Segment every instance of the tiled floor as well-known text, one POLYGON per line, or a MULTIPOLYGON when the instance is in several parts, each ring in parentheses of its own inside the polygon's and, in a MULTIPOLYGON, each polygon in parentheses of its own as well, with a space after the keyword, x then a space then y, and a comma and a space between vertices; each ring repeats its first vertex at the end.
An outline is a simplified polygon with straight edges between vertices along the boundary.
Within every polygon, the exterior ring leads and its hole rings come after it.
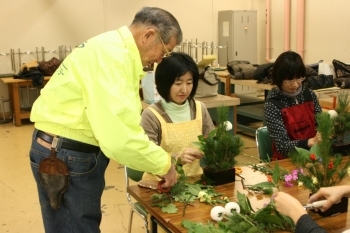
MULTIPOLYGON (((34 125, 28 122, 22 121, 23 125, 20 127, 16 127, 10 123, 4 124, 0 124, 0 153, 1 157, 0 170, 0 232, 13 233, 40 233, 44 232, 41 219, 40 208, 35 184, 30 167, 28 154, 30 145, 30 139, 34 125)), ((111 160, 106 172, 106 187, 102 199, 102 205, 103 217, 101 225, 101 232, 108 233, 122 233, 127 232, 127 227, 130 209, 126 199, 123 166, 122 166, 111 160)), ((252 137, 242 136, 245 142, 244 154, 257 158, 255 141, 252 137)), ((143 223, 138 215, 134 215, 133 228, 132 233, 144 232, 143 223)), ((246 156, 240 155, 237 160, 241 164, 251 159, 246 156)), ((251 160, 255 163, 258 160, 251 160)))

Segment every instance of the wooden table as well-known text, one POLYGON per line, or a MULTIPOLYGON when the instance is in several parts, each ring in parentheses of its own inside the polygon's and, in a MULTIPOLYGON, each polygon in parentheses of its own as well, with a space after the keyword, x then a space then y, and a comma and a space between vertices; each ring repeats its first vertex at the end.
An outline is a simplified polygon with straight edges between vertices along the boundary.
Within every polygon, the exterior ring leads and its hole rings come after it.
MULTIPOLYGON (((230 107, 230 109, 229 118, 232 119, 233 130, 233 134, 236 134, 237 128, 237 110, 236 106, 240 104, 240 99, 238 98, 218 94, 217 96, 207 97, 195 98, 195 99, 204 103, 208 109, 213 108, 215 108, 221 106, 226 106, 230 107)), ((147 108, 150 105, 142 101, 142 107, 143 109, 147 108)))
MULTIPOLYGON (((32 80, 30 79, 15 79, 12 77, 8 77, 6 78, 1 78, 2 82, 6 84, 8 84, 10 99, 11 105, 11 110, 14 118, 14 122, 15 126, 21 126, 21 120, 30 118, 30 111, 27 111, 21 110, 20 105, 20 93, 19 88, 22 87, 28 86, 32 86, 32 80)), ((48 82, 51 76, 46 76, 45 78, 44 76, 43 86, 48 82)))
MULTIPOLYGON (((134 198, 139 202, 147 209, 151 216, 157 220, 161 224, 173 232, 178 233, 187 232, 187 230, 180 225, 183 220, 187 220, 205 223, 210 220, 210 211, 212 206, 198 201, 194 202, 192 206, 187 206, 186 209, 185 216, 182 216, 184 204, 179 202, 175 202, 178 209, 177 214, 170 214, 164 213, 157 207, 151 207, 152 201, 151 195, 154 194, 148 189, 134 185, 128 187, 127 190, 133 198, 134 198)), ((228 197, 232 201, 236 201, 237 191, 248 195, 253 209, 262 208, 265 202, 269 202, 269 198, 262 195, 253 195, 244 190, 240 181, 240 178, 236 177, 236 182, 223 185, 216 187, 216 191, 228 197)), ((331 217, 324 218, 313 212, 309 212, 312 217, 315 221, 329 232, 341 232, 350 227, 350 214, 344 213, 331 217)), ((309 196, 309 190, 297 186, 289 187, 285 187, 282 183, 281 190, 290 194, 299 200, 302 204, 306 204, 309 196)), ((267 180, 265 175, 259 172, 255 172, 248 167, 242 167, 242 174, 246 179, 245 185, 246 184, 252 185, 267 180)), ((295 168, 289 159, 277 161, 279 165, 291 171, 295 168)), ((346 178, 341 184, 350 184, 350 179, 346 178)))
POLYGON ((257 80, 244 80, 232 79, 228 71, 216 71, 215 73, 220 77, 221 81, 221 82, 225 83, 225 95, 231 96, 232 92, 231 88, 234 88, 234 85, 238 85, 247 86, 255 88, 267 90, 271 90, 274 86, 275 85, 267 84, 256 83, 257 80))

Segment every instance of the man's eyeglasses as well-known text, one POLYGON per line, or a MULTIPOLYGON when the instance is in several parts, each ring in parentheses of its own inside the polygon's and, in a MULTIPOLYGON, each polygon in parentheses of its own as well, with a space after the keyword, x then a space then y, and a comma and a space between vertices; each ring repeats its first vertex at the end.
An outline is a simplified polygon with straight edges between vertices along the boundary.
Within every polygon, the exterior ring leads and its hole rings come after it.
POLYGON ((303 78, 288 80, 283 80, 284 83, 290 85, 294 84, 294 82, 298 83, 299 84, 306 79, 305 78, 304 76, 303 78))
POLYGON ((162 57, 169 57, 171 54, 171 52, 169 52, 164 43, 161 37, 159 32, 156 30, 154 31, 156 31, 159 38, 165 50, 164 56, 162 57))

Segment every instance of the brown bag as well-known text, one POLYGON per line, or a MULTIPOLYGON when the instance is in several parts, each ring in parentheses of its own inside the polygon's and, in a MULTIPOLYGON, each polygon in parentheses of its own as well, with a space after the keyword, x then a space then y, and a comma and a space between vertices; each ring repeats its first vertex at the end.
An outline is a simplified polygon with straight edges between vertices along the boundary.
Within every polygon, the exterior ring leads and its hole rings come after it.
POLYGON ((216 73, 209 66, 204 69, 200 68, 199 69, 199 77, 197 89, 195 95, 195 97, 203 97, 216 96, 218 93, 218 85, 220 81, 220 78, 218 78, 216 73))
POLYGON ((38 68, 41 73, 45 76, 52 76, 56 70, 60 65, 63 62, 55 57, 54 57, 48 61, 43 61, 39 62, 39 64, 38 68))
POLYGON ((49 198, 51 207, 54 209, 58 209, 61 203, 62 195, 68 187, 69 181, 69 171, 67 165, 63 161, 56 157, 56 149, 51 147, 51 153, 50 157, 42 160, 39 164, 39 168, 38 170, 39 174, 39 178, 41 185, 46 191, 49 198))

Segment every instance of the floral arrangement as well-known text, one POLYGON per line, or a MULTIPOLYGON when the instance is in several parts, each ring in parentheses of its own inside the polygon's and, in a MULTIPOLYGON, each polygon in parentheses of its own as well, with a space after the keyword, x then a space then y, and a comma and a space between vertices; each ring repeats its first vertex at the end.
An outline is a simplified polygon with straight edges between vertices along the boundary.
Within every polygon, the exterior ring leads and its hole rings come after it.
MULTIPOLYGON (((186 220, 182 221, 182 226, 190 232, 194 233, 198 232, 203 233, 232 233, 237 232, 257 233, 272 232, 278 230, 286 230, 291 231, 295 228, 293 221, 289 218, 278 213, 274 206, 274 202, 265 203, 259 210, 253 210, 247 195, 237 191, 237 202, 230 201, 228 197, 225 197, 221 194, 216 192, 213 186, 205 184, 200 180, 194 183, 187 183, 186 178, 179 159, 178 159, 176 169, 179 175, 178 181, 171 189, 169 193, 160 193, 152 194, 153 201, 152 205, 160 208, 163 213, 177 213, 178 209, 176 206, 176 201, 186 206, 183 211, 183 216, 185 216, 186 207, 193 202, 197 201, 214 206, 208 215, 215 221, 209 221, 206 223, 199 223, 186 220)), ((280 170, 278 165, 276 164, 271 176, 272 178, 270 186, 280 182, 280 170)))
POLYGON ((324 112, 317 115, 318 128, 317 129, 321 136, 321 141, 315 144, 310 150, 311 151, 301 148, 296 148, 296 152, 292 153, 290 157, 293 163, 297 166, 298 170, 297 171, 298 181, 313 193, 320 189, 322 187, 332 186, 340 182, 347 175, 347 171, 350 165, 350 161, 342 164, 343 156, 336 154, 332 156, 332 140, 335 121, 331 118, 330 114, 324 112))
MULTIPOLYGON (((350 171, 350 161, 343 163, 343 156, 332 153, 332 146, 334 142, 335 126, 340 119, 335 117, 334 115, 323 112, 317 116, 318 130, 321 136, 321 141, 313 146, 310 150, 308 150, 301 148, 296 148, 296 152, 290 155, 291 161, 298 167, 290 172, 286 171, 280 172, 280 178, 284 183, 287 187, 289 187, 294 185, 303 186, 310 190, 311 194, 323 187, 333 186, 343 180, 350 171)), ((256 184, 248 189, 263 190, 265 195, 271 192, 270 188, 278 188, 278 184, 274 184, 271 181, 271 177, 274 172, 269 168, 269 163, 263 165, 257 164, 250 164, 251 169, 258 170, 266 174, 268 182, 271 182, 272 187, 263 183, 256 184)), ((343 103, 346 100, 342 100, 343 103)))
POLYGON ((228 106, 222 106, 217 108, 218 118, 217 127, 210 132, 208 136, 199 135, 198 137, 199 141, 193 143, 199 147, 199 149, 204 153, 204 157, 202 159, 205 165, 210 169, 214 171, 226 170, 233 167, 236 163, 235 157, 240 154, 243 148, 244 143, 239 135, 233 135, 227 131, 227 122, 229 110, 228 106))
MULTIPOLYGON (((293 231, 295 226, 292 220, 288 217, 280 214, 276 209, 273 201, 264 204, 264 206, 256 211, 252 209, 250 202, 246 195, 237 191, 237 196, 238 202, 231 202, 226 198, 222 198, 226 202, 224 207, 218 204, 217 202, 211 210, 210 215, 213 220, 218 222, 215 224, 214 222, 208 221, 208 223, 198 223, 187 220, 182 221, 182 226, 189 230, 187 232, 194 233, 199 232, 204 233, 208 232, 212 233, 216 232, 221 233, 239 233, 243 232, 252 233, 272 232, 278 230, 284 230, 293 231)), ((266 182, 265 185, 270 187, 278 185, 280 182, 279 166, 276 164, 274 168, 271 182, 266 182)), ((205 202, 213 205, 211 195, 205 192, 200 192, 199 197, 201 202, 205 202)), ((262 183, 260 185, 264 186, 262 183)))
MULTIPOLYGON (((350 105, 349 94, 341 92, 338 96, 338 103, 335 110, 331 110, 326 113, 325 112, 321 113, 317 116, 318 127, 321 137, 321 142, 313 146, 309 151, 301 148, 296 148, 296 152, 290 155, 291 160, 298 167, 290 172, 291 173, 285 171, 280 173, 281 175, 281 179, 287 187, 294 186, 292 185, 304 186, 312 192, 316 191, 322 187, 332 186, 340 182, 345 177, 348 172, 350 176, 350 162, 342 163, 343 157, 339 154, 334 155, 333 146, 335 144, 344 143, 344 139, 350 130, 350 105)), ((250 164, 250 167, 255 170, 258 170, 266 174, 269 182, 271 182, 271 176, 274 172, 269 168, 269 162, 263 165, 257 164, 250 164)), ((252 187, 256 190, 262 189, 262 185, 258 184, 252 187)), ((267 194, 266 187, 264 193, 267 194)))

